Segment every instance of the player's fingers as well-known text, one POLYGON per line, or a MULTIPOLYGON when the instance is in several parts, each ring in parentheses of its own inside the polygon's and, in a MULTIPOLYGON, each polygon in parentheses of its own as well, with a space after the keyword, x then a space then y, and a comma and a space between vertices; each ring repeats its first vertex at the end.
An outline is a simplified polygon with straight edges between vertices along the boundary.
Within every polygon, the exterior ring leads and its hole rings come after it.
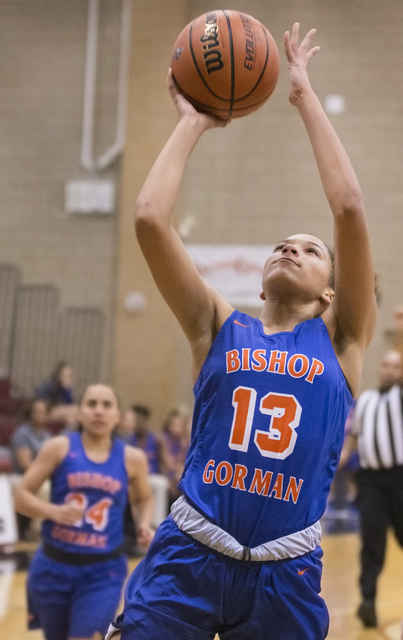
POLYGON ((300 47, 302 49, 308 50, 310 46, 310 43, 312 38, 316 33, 316 29, 314 28, 308 32, 302 41, 300 47))
POLYGON ((284 41, 283 39, 284 44, 284 48, 287 60, 290 62, 292 58, 291 48, 290 39, 290 32, 286 31, 284 35, 284 41))
POLYGON ((290 36, 290 41, 291 47, 293 50, 298 49, 299 29, 300 24, 297 22, 293 25, 290 36))
POLYGON ((173 100, 174 99, 175 99, 179 92, 178 91, 171 68, 170 68, 168 72, 167 81, 168 89, 169 93, 173 100))
POLYGON ((307 60, 309 61, 320 51, 320 47, 318 46, 314 46, 307 54, 307 60))

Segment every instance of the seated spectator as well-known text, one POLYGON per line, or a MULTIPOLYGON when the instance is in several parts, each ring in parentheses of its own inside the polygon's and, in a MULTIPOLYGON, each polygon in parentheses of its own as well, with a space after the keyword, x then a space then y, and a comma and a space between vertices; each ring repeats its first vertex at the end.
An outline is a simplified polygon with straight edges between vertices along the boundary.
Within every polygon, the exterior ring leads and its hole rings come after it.
MULTIPOLYGON (((12 474, 11 481, 14 488, 18 485, 23 475, 33 460, 37 455, 44 442, 51 437, 51 433, 46 429, 46 425, 49 418, 49 412, 48 403, 43 400, 33 399, 30 404, 27 412, 26 419, 14 432, 11 438, 10 446, 11 452, 12 474)), ((21 539, 26 539, 30 535, 29 531, 31 524, 31 520, 24 516, 17 514, 17 522, 19 537, 21 539)), ((43 492, 43 497, 48 496, 48 488, 44 487, 43 492)))
POLYGON ((189 436, 185 417, 178 411, 172 411, 168 416, 163 428, 162 467, 162 471, 168 479, 169 483, 168 495, 169 507, 179 497, 180 491, 177 487, 184 468, 185 460, 189 446, 189 436))
POLYGON ((115 431, 115 435, 126 443, 132 442, 134 432, 135 424, 135 415, 132 407, 129 407, 122 413, 120 422, 115 431))
MULTIPOLYGON (((168 501, 167 498, 168 482, 164 475, 162 475, 160 470, 161 466, 162 444, 161 437, 152 430, 149 423, 150 423, 151 412, 149 408, 140 404, 136 404, 127 408, 123 413, 120 424, 116 432, 117 436, 126 442, 126 443, 139 448, 145 453, 148 462, 149 478, 149 482, 153 492, 154 506, 152 524, 155 528, 164 520, 168 513, 167 505, 168 501)), ((125 531, 128 538, 132 538, 135 533, 135 526, 132 520, 131 513, 127 508, 125 516, 125 531)))
POLYGON ((73 372, 71 367, 66 361, 61 361, 56 366, 49 379, 43 382, 40 386, 35 389, 35 398, 47 401, 50 407, 50 419, 54 421, 59 421, 63 423, 67 429, 75 429, 77 422, 77 416, 78 408, 75 402, 72 383, 73 383, 73 372))
POLYGON ((160 473, 161 461, 161 449, 162 445, 160 436, 152 431, 149 424, 151 415, 150 408, 139 404, 136 404, 131 407, 134 419, 134 423, 133 434, 129 444, 141 448, 147 456, 150 474, 156 474, 160 473))

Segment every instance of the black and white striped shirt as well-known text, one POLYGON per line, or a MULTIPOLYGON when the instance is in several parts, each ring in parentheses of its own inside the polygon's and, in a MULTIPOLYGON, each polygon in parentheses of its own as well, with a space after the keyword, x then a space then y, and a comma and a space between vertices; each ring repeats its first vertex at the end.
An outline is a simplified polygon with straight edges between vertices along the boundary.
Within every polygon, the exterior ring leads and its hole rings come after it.
POLYGON ((401 385, 394 385, 386 394, 376 390, 367 390, 359 396, 355 409, 353 433, 358 439, 358 450, 360 467, 377 470, 391 468, 396 466, 403 465, 403 404, 402 389, 401 385))

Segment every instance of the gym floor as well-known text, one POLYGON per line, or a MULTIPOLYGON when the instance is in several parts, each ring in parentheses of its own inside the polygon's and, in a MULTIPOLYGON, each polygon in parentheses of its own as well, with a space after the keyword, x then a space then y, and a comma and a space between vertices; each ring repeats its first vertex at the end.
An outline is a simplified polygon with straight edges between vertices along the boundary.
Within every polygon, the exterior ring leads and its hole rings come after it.
MULTIPOLYGON (((400 620, 403 616, 403 553, 391 535, 388 542, 388 549, 385 569, 380 579, 377 609, 379 621, 379 629, 364 629, 355 614, 359 601, 359 593, 357 588, 359 541, 357 533, 344 533, 335 535, 325 535, 322 544, 324 551, 323 595, 329 608, 331 622, 328 640, 400 640, 400 620)), ((41 631, 26 631, 25 591, 26 569, 36 545, 32 543, 20 543, 16 548, 16 552, 8 555, 0 555, 0 639, 43 640, 41 631)), ((138 560, 134 559, 129 562, 131 571, 136 565, 138 560)))

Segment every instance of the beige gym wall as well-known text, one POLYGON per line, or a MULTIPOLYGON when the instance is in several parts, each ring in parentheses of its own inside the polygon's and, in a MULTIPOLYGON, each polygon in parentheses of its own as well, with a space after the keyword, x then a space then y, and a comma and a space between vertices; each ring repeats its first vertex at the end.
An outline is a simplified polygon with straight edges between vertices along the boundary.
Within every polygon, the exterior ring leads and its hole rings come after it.
MULTIPOLYGON (((20 269, 23 284, 52 285, 58 289, 61 310, 71 306, 88 306, 99 308, 105 319, 104 341, 98 346, 102 353, 99 379, 110 379, 117 223, 115 215, 78 215, 66 213, 64 206, 64 184, 71 179, 106 178, 116 181, 119 174, 119 161, 101 173, 84 171, 80 165, 88 2, 84 0, 0 0, 0 262, 14 265, 20 269)), ((115 129, 121 0, 100 0, 98 51, 97 99, 94 136, 94 157, 98 158, 114 141, 115 129)))
POLYGON ((167 94, 166 81, 172 47, 177 35, 187 21, 186 4, 185 0, 167 0, 162 3, 148 0, 136 0, 133 4, 132 42, 130 84, 128 101, 127 140, 122 172, 121 201, 118 242, 118 266, 115 313, 115 354, 113 380, 125 403, 139 402, 150 406, 154 413, 153 422, 156 426, 160 425, 167 412, 178 405, 178 345, 180 337, 176 322, 157 291, 136 242, 133 226, 133 213, 136 197, 153 162, 177 121, 176 112, 167 94), (137 311, 128 311, 125 303, 127 296, 134 292, 144 296, 144 308, 137 311))

